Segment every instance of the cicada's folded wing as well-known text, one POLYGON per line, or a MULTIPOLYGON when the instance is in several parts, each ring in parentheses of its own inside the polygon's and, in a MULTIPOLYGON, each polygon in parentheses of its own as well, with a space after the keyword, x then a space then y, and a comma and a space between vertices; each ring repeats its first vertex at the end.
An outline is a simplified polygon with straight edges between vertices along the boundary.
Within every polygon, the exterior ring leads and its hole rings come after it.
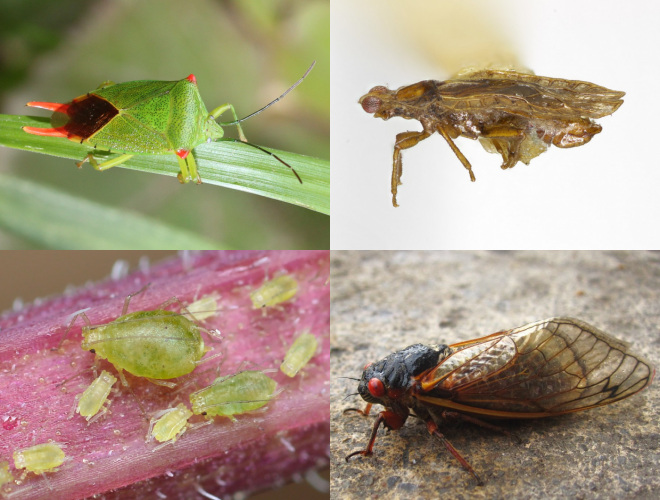
POLYGON ((533 418, 572 412, 609 404, 632 395, 649 385, 654 375, 654 370, 649 362, 629 351, 626 344, 579 320, 568 318, 552 318, 480 339, 450 346, 455 351, 433 369, 420 377, 421 389, 418 399, 425 402, 485 416, 508 418, 533 418))

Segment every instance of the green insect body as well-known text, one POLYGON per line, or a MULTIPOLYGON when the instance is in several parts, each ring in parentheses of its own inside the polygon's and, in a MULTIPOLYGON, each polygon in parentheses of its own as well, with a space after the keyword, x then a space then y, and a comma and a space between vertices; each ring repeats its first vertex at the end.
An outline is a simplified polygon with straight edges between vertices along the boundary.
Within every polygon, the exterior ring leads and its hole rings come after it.
POLYGON ((136 376, 159 380, 179 377, 193 371, 207 350, 197 325, 181 314, 166 310, 158 309, 149 311, 138 311, 121 316, 111 323, 94 327, 84 326, 82 330, 83 340, 81 347, 94 353, 101 358, 106 359, 116 367, 123 384, 127 385, 123 377, 122 369, 136 376))
POLYGON ((318 342, 315 336, 306 332, 297 337, 287 352, 285 358, 280 367, 280 370, 289 377, 294 377, 309 361, 314 355, 318 347, 318 342))
POLYGON ((234 415, 241 414, 259 409, 266 405, 275 395, 277 383, 265 374, 259 371, 244 371, 235 375, 217 378, 211 385, 190 395, 193 413, 205 415, 209 417, 216 416, 224 416, 236 421, 234 415))
POLYGON ((8 461, 0 462, 0 494, 1 496, 2 489, 5 484, 13 483, 14 479, 13 475, 9 472, 8 461))
POLYGON ((281 275, 269 281, 265 282, 262 286, 250 293, 250 297, 253 304, 253 308, 257 309, 267 307, 272 307, 291 299, 296 295, 298 288, 298 283, 291 275, 281 275))
POLYGON ((121 164, 136 155, 176 154, 181 172, 177 176, 182 184, 192 180, 200 184, 201 180, 192 150, 201 144, 216 140, 237 141, 224 136, 223 125, 236 125, 240 141, 270 155, 284 165, 290 168, 300 183, 303 183, 296 171, 276 155, 258 146, 248 143, 239 122, 257 114, 279 100, 303 81, 314 65, 313 63, 302 78, 277 99, 258 111, 239 121, 232 104, 224 104, 208 112, 199 92, 196 77, 192 74, 182 80, 174 81, 141 80, 123 83, 105 82, 96 89, 65 104, 33 101, 26 105, 52 111, 51 128, 23 127, 24 132, 40 136, 61 137, 99 149, 122 154, 99 164, 92 153, 76 165, 80 168, 87 159, 96 170, 102 171, 121 164), (230 109, 234 121, 219 124, 215 120, 230 109))
POLYGON ((203 321, 216 315, 218 310, 218 305, 217 300, 220 296, 214 292, 195 301, 186 307, 187 311, 192 315, 191 318, 199 321, 203 321))
POLYGON ((108 372, 104 370, 90 385, 80 396, 76 410, 81 416, 86 417, 87 421, 91 423, 90 419, 96 415, 104 407, 104 411, 99 416, 105 412, 104 405, 112 389, 113 385, 117 382, 117 378, 108 372))
POLYGON ((165 410, 160 418, 151 421, 153 426, 149 435, 160 442, 175 441, 185 430, 188 419, 194 414, 181 402, 177 407, 165 410))
POLYGON ((20 450, 16 450, 13 454, 14 462, 16 469, 24 469, 28 472, 33 472, 39 474, 45 472, 52 471, 63 463, 66 457, 61 447, 57 443, 49 442, 20 450))
MULTIPOLYGON (((65 104, 42 102, 29 102, 28 106, 43 108, 54 112, 51 119, 52 128, 23 127, 29 134, 62 137, 100 149, 123 154, 98 165, 91 153, 86 157, 95 168, 102 171, 125 162, 134 155, 176 154, 181 171, 178 178, 183 183, 193 180, 202 183, 191 151, 198 145, 223 138, 225 132, 215 119, 228 110, 232 110, 234 121, 238 119, 232 105, 226 104, 208 112, 199 92, 195 76, 191 74, 186 78, 176 81, 158 81, 144 80, 117 84, 106 82, 96 89, 65 104)), ((241 141, 246 141, 240 125, 236 123, 241 141)))

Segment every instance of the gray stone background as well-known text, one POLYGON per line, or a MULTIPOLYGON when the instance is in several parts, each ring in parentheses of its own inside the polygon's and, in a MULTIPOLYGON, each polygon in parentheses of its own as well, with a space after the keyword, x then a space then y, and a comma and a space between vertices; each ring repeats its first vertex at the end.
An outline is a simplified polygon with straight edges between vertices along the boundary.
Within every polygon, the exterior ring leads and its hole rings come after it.
POLYGON ((440 429, 486 483, 482 488, 426 429, 423 422, 410 418, 401 430, 387 433, 380 428, 372 457, 355 457, 347 464, 343 457, 366 446, 374 420, 381 406, 374 406, 370 418, 342 411, 347 408, 366 406, 359 396, 346 396, 356 392, 357 382, 337 377, 360 377, 364 365, 413 343, 456 343, 552 316, 575 316, 631 344, 634 351, 657 367, 660 355, 660 252, 531 252, 332 252, 331 296, 331 498, 660 498, 658 404, 660 389, 658 381, 635 396, 602 408, 545 419, 498 423, 521 439, 521 445, 506 435, 465 423, 453 424, 440 429))

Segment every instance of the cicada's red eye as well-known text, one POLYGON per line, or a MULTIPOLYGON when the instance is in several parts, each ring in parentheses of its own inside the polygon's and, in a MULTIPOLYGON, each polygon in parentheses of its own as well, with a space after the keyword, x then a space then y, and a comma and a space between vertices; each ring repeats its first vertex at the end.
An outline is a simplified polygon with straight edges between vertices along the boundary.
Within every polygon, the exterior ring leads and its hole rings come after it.
POLYGON ((368 370, 366 369, 374 363, 368 362, 370 363, 368 363, 364 366, 363 371, 366 370, 368 370))
POLYGON ((378 398, 384 396, 385 392, 385 388, 382 381, 377 378, 372 378, 368 383, 368 388, 371 395, 378 398))

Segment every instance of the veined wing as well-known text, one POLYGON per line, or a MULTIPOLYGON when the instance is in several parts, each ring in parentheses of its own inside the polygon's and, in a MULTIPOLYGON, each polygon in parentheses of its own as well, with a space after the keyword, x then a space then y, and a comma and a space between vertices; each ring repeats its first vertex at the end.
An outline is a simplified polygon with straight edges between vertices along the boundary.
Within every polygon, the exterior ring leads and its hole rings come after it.
POLYGON ((455 79, 438 83, 437 92, 446 107, 456 111, 472 111, 480 109, 496 109, 532 118, 576 118, 580 117, 599 118, 614 113, 623 102, 624 92, 615 91, 587 82, 552 78, 511 71, 484 70, 462 75, 455 79))
POLYGON ((432 370, 420 377, 421 389, 417 399, 434 404, 494 417, 519 418, 533 418, 577 411, 611 403, 632 395, 649 385, 655 371, 646 360, 630 353, 626 344, 579 320, 568 318, 552 318, 479 339, 449 346, 456 350, 432 370))

